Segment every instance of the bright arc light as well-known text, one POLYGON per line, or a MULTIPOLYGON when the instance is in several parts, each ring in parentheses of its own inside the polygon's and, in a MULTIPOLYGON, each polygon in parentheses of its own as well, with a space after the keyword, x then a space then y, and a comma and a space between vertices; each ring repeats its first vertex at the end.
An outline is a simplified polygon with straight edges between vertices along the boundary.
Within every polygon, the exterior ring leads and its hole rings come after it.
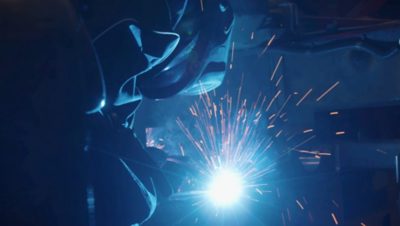
POLYGON ((241 198, 243 190, 243 183, 241 175, 233 171, 229 170, 221 170, 214 174, 209 185, 207 194, 209 199, 213 203, 218 207, 226 207, 231 205, 237 202, 241 198))

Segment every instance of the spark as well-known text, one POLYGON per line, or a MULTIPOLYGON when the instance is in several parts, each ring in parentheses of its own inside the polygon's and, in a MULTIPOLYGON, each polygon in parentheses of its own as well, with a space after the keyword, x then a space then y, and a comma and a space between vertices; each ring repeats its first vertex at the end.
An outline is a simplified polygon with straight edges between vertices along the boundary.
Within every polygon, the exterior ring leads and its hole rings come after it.
POLYGON ((332 203, 338 208, 339 208, 339 204, 334 200, 332 200, 332 203))
POLYGON ((185 151, 182 145, 183 144, 179 144, 179 149, 182 156, 185 156, 185 151))
POLYGON ((319 96, 316 100, 318 102, 330 92, 337 86, 341 83, 338 81, 335 83, 329 88, 319 96))
POLYGON ((376 151, 383 154, 387 154, 387 152, 381 149, 376 149, 376 151))
POLYGON ((283 91, 279 90, 278 91, 271 100, 266 109, 266 112, 270 111, 269 110, 272 106, 272 105, 274 102, 278 97, 281 93, 283 91))
POLYGON ((266 148, 267 150, 273 145, 274 141, 271 141, 267 146, 266 148))
MULTIPOLYGON (((321 159, 331 155, 330 151, 310 150, 297 150, 302 146, 316 137, 312 128, 304 128, 296 133, 281 127, 281 123, 290 110, 284 109, 293 102, 297 107, 311 95, 313 88, 308 89, 297 102, 291 101, 297 92, 287 95, 278 87, 284 79, 284 74, 277 74, 283 60, 283 56, 279 56, 270 78, 271 85, 276 87, 272 97, 268 98, 260 92, 255 102, 242 97, 242 88, 244 73, 236 94, 231 95, 228 91, 220 97, 216 92, 202 92, 197 101, 189 107, 190 125, 180 118, 176 119, 178 125, 193 147, 188 149, 185 145, 185 150, 180 146, 182 156, 199 157, 192 159, 191 166, 199 173, 191 178, 191 188, 182 187, 176 196, 199 200, 195 204, 204 207, 206 203, 204 197, 211 201, 217 209, 216 215, 220 214, 219 210, 223 207, 236 203, 241 204, 240 198, 256 202, 260 201, 257 197, 270 193, 271 189, 264 189, 270 186, 266 181, 267 175, 275 170, 278 160, 293 150, 309 155, 299 157, 307 165, 319 164, 321 159), (307 138, 294 146, 290 145, 271 163, 267 159, 266 152, 279 146, 279 140, 290 140, 293 136, 311 133, 307 138), (223 177, 218 177, 218 172, 225 169, 233 170, 235 176, 229 173, 223 177), (269 132, 270 137, 265 138, 265 133, 260 133, 261 130, 269 132), (233 195, 227 194, 236 189, 233 195), (282 98, 283 104, 276 99, 282 98), (236 185, 225 186, 232 183, 236 185)), ((299 209, 304 210, 308 205, 306 198, 294 199, 299 209)), ((282 221, 286 224, 291 221, 289 208, 282 210, 282 221)), ((336 82, 316 99, 319 101, 335 88, 340 82, 336 82)), ((231 65, 235 58, 235 42, 232 42, 230 59, 231 65)), ((265 52, 276 36, 272 36, 261 55, 265 52)), ((336 225, 340 224, 335 215, 331 213, 332 218, 336 225)), ((279 188, 276 188, 276 194, 279 200, 281 196, 279 188)), ((311 212, 307 208, 306 212, 312 220, 311 212)), ((336 115, 340 112, 330 112, 330 115, 336 115)))
POLYGON ((278 60, 277 64, 276 64, 270 79, 272 82, 278 69, 282 61, 283 57, 284 56, 280 56, 278 60))
POLYGON ((301 210, 304 210, 304 208, 302 204, 301 204, 299 200, 296 200, 297 205, 299 206, 301 210))
POLYGON ((235 43, 233 40, 232 45, 231 50, 232 48, 231 53, 231 64, 233 62, 234 58, 235 47, 235 43))
MULTIPOLYGON (((291 100, 299 93, 295 92, 287 96, 279 87, 285 76, 279 72, 284 56, 280 56, 272 72, 270 79, 271 86, 276 86, 273 96, 268 98, 261 93, 255 102, 242 97, 242 86, 244 74, 242 74, 242 80, 236 94, 231 95, 228 91, 222 96, 218 96, 216 91, 212 92, 202 92, 197 101, 188 108, 188 114, 190 123, 178 117, 176 121, 182 132, 190 142, 191 148, 179 144, 179 151, 182 156, 194 157, 190 163, 197 174, 185 182, 192 187, 180 186, 178 193, 172 196, 177 199, 183 198, 196 200, 193 205, 204 208, 206 203, 204 197, 213 200, 212 202, 217 209, 233 203, 241 203, 238 199, 247 199, 253 201, 260 201, 250 196, 257 195, 264 195, 272 191, 264 188, 269 186, 266 182, 266 175, 273 171, 278 160, 267 164, 266 152, 275 148, 280 139, 288 141, 298 135, 311 133, 315 130, 308 128, 295 132, 281 128, 281 122, 287 120, 286 114, 291 110, 284 110, 286 106, 293 103, 298 107, 312 94, 312 87, 299 99, 297 103, 291 100), (232 169, 235 175, 228 173, 220 178, 217 173, 225 169, 232 169), (270 137, 265 138, 265 133, 260 133, 261 130, 269 132, 270 137), (236 195, 228 195, 232 188, 236 191, 236 195), (276 99, 286 97, 284 104, 276 99), (236 184, 227 188, 225 186, 231 183, 236 184), (250 189, 255 192, 247 193, 250 189), (227 200, 233 197, 233 201, 227 200)), ((298 157, 304 159, 307 164, 319 164, 320 159, 330 156, 329 150, 323 152, 319 150, 297 150, 302 146, 316 137, 315 135, 310 136, 296 145, 287 147, 284 154, 279 155, 278 159, 294 150, 309 155, 305 157, 298 157)), ((313 218, 309 209, 312 205, 303 196, 300 200, 295 199, 297 206, 308 213, 310 219, 313 218)), ((282 208, 282 220, 285 225, 291 221, 290 208, 282 208)), ((232 69, 235 58, 235 42, 231 42, 230 69, 232 69)), ((321 100, 338 85, 339 80, 318 97, 317 101, 321 100)), ((275 35, 273 35, 259 56, 263 55, 275 39, 275 35)), ((330 213, 336 225, 340 224, 334 213, 330 213)), ((281 197, 280 190, 276 187, 276 194, 279 200, 281 197)), ((346 131, 338 131, 335 135, 341 135, 346 131)), ((328 113, 332 115, 339 115, 337 111, 328 113)), ((201 6, 203 12, 203 0, 200 0, 201 6)), ((251 32, 251 39, 254 39, 254 32, 251 32)), ((291 205, 295 205, 292 198, 291 205)), ((219 210, 214 214, 219 215, 219 210)))
POLYGON ((254 32, 252 32, 251 35, 251 40, 255 39, 254 38, 254 32))
POLYGON ((361 226, 367 226, 365 223, 361 222, 361 224, 360 222, 361 226))
POLYGON ((347 132, 343 131, 337 131, 335 134, 339 136, 339 135, 343 135, 347 132))
POLYGON ((287 211, 288 221, 291 221, 291 216, 289 208, 287 208, 286 211, 287 211))
POLYGON ((318 165, 320 164, 319 161, 317 161, 315 160, 319 158, 315 158, 315 156, 312 157, 299 157, 299 161, 300 160, 302 161, 304 165, 318 165))
POLYGON ((335 225, 339 225, 339 223, 337 219, 335 214, 333 213, 331 213, 332 218, 335 224, 335 225))
POLYGON ((315 155, 319 153, 316 151, 302 150, 297 150, 298 152, 308 154, 315 155))
POLYGON ((293 134, 286 139, 287 143, 288 142, 293 139, 296 135, 296 133, 293 134))
POLYGON ((275 85, 275 87, 278 87, 283 77, 283 75, 281 75, 277 81, 275 85))
POLYGON ((282 134, 283 130, 281 130, 274 136, 277 138, 282 134))
POLYGON ((200 0, 201 11, 203 12, 204 10, 203 0, 200 0))
MULTIPOLYGON (((292 95, 290 94, 285 101, 279 110, 277 114, 276 112, 276 115, 280 115, 283 110, 286 106, 290 99, 291 99, 292 95)), ((273 121, 272 119, 270 123, 273 124, 278 117, 274 117, 273 121)))
POLYGON ((274 34, 267 43, 267 44, 260 54, 259 53, 259 57, 260 57, 265 54, 265 53, 268 49, 270 45, 271 45, 274 40, 276 36, 275 34, 274 34))
POLYGON ((304 133, 308 133, 313 132, 313 129, 307 129, 302 132, 304 133))
POLYGON ((282 221, 283 225, 286 226, 286 223, 284 213, 283 212, 281 213, 282 221))
POLYGON ((306 93, 296 104, 296 106, 299 106, 305 99, 312 91, 314 89, 310 88, 306 93))
POLYGON ((310 137, 296 145, 289 150, 294 150, 308 142, 316 137, 316 135, 314 135, 310 137))
MULTIPOLYGON (((239 195, 243 192, 251 190, 258 193, 266 190, 262 188, 269 185, 263 181, 264 176, 274 170, 265 164, 268 159, 263 155, 271 146, 273 142, 267 141, 259 130, 268 128, 260 126, 260 121, 263 114, 263 110, 267 104, 266 97, 260 93, 256 101, 250 104, 246 98, 241 98, 242 85, 240 85, 237 92, 236 101, 228 92, 222 97, 217 97, 216 93, 209 93, 205 92, 199 96, 198 101, 193 104, 189 109, 188 116, 191 116, 194 123, 187 125, 179 116, 176 121, 178 126, 194 147, 191 153, 186 152, 182 152, 185 156, 201 157, 199 158, 193 158, 192 166, 201 174, 194 179, 201 182, 196 184, 211 184, 207 187, 201 186, 195 189, 196 192, 182 191, 174 197, 190 197, 195 198, 201 196, 206 196, 210 199, 214 200, 215 207, 220 208, 233 204, 229 200, 237 196, 255 201, 258 201, 247 195, 239 195), (243 180, 236 180, 234 176, 229 177, 225 176, 233 174, 224 174, 223 180, 218 176, 220 171, 228 168, 230 172, 240 175, 243 180), (236 195, 227 196, 222 200, 219 200, 235 188, 239 189, 236 195), (228 178, 233 179, 222 184, 218 182, 223 181, 228 178), (228 188, 225 186, 232 182, 235 184, 228 188), (204 181, 211 179, 211 183, 204 181), (243 190, 238 188, 243 186, 243 190)), ((283 129, 276 134, 277 137, 281 134, 283 129)))
POLYGON ((303 150, 295 150, 298 151, 300 153, 308 154, 312 155, 325 156, 331 156, 331 153, 317 151, 303 150))
POLYGON ((277 115, 275 114, 273 114, 267 119, 271 120, 277 115))

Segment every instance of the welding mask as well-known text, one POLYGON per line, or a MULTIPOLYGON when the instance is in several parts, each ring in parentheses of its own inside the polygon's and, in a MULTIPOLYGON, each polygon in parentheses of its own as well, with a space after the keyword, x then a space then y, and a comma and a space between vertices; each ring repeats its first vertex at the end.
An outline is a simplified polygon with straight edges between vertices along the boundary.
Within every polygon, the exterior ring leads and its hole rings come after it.
POLYGON ((92 35, 94 48, 102 69, 106 95, 106 102, 117 106, 136 101, 143 96, 153 99, 159 99, 179 94, 184 95, 196 95, 214 89, 222 83, 227 67, 227 63, 232 26, 234 19, 232 9, 228 2, 223 0, 205 1, 189 1, 170 0, 159 2, 158 7, 154 8, 155 3, 151 4, 144 1, 135 2, 135 6, 118 13, 118 15, 131 15, 135 17, 118 17, 119 20, 101 17, 103 9, 96 9, 92 10, 99 15, 93 15, 85 20, 89 31, 92 35), (104 23, 111 26, 105 28, 104 23), (155 16, 149 18, 149 13, 155 16))
POLYGON ((140 76, 138 82, 141 91, 146 97, 155 98, 163 98, 177 94, 186 95, 195 95, 212 90, 219 86, 223 81, 226 71, 232 26, 234 18, 231 6, 225 1, 190 1, 186 3, 182 17, 173 27, 173 31, 180 35, 180 41, 168 59, 161 64, 156 70, 149 72, 147 76, 140 76))

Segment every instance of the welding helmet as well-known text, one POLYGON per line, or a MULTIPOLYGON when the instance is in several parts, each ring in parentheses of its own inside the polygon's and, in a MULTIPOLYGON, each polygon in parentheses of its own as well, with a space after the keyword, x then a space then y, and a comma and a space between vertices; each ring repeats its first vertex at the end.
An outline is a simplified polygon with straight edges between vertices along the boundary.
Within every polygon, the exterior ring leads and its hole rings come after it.
POLYGON ((222 83, 226 72, 230 38, 234 19, 232 9, 228 2, 224 0, 200 1, 162 0, 149 3, 145 1, 136 1, 125 7, 114 7, 108 4, 106 8, 98 5, 102 4, 91 4, 92 13, 86 13, 85 24, 92 37, 94 47, 102 69, 104 82, 107 94, 107 102, 116 105, 120 105, 135 101, 141 95, 153 99, 164 98, 178 94, 185 95, 194 95, 214 89, 222 83))
POLYGON ((180 19, 173 25, 172 30, 180 35, 180 41, 168 59, 163 62, 156 70, 150 71, 147 76, 140 76, 138 82, 141 91, 146 97, 155 98, 163 98, 177 94, 188 95, 196 95, 202 92, 206 92, 214 89, 222 83, 227 69, 227 63, 230 41, 232 27, 234 19, 232 9, 227 1, 218 0, 212 1, 185 1, 182 15, 180 19))

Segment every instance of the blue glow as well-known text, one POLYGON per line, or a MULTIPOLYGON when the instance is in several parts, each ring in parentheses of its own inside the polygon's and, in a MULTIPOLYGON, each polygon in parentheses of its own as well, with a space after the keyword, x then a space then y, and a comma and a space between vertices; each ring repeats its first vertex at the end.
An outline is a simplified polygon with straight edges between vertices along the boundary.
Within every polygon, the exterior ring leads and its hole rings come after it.
POLYGON ((227 10, 226 6, 224 6, 221 2, 219 5, 219 8, 221 12, 225 12, 227 10))
MULTIPOLYGON (((148 190, 141 180, 139 178, 131 169, 126 163, 123 159, 119 158, 120 161, 128 172, 132 178, 139 187, 141 191, 143 197, 144 197, 149 210, 148 216, 139 224, 138 223, 132 224, 133 226, 137 225, 141 225, 148 221, 153 215, 155 212, 157 205, 157 198, 155 189, 152 178, 151 180, 154 194, 148 190)), ((133 200, 131 201, 136 201, 134 200, 133 200)))
POLYGON ((222 169, 217 171, 214 175, 212 175, 211 181, 208 187, 207 196, 210 201, 217 207, 227 207, 232 205, 238 202, 243 194, 243 185, 244 185, 242 177, 240 174, 232 170, 226 169, 222 169))
POLYGON ((129 27, 133 36, 141 50, 143 50, 143 46, 141 36, 141 29, 138 27, 134 25, 130 25, 129 27))
POLYGON ((100 104, 100 108, 101 108, 105 107, 106 103, 105 99, 101 100, 100 104))

